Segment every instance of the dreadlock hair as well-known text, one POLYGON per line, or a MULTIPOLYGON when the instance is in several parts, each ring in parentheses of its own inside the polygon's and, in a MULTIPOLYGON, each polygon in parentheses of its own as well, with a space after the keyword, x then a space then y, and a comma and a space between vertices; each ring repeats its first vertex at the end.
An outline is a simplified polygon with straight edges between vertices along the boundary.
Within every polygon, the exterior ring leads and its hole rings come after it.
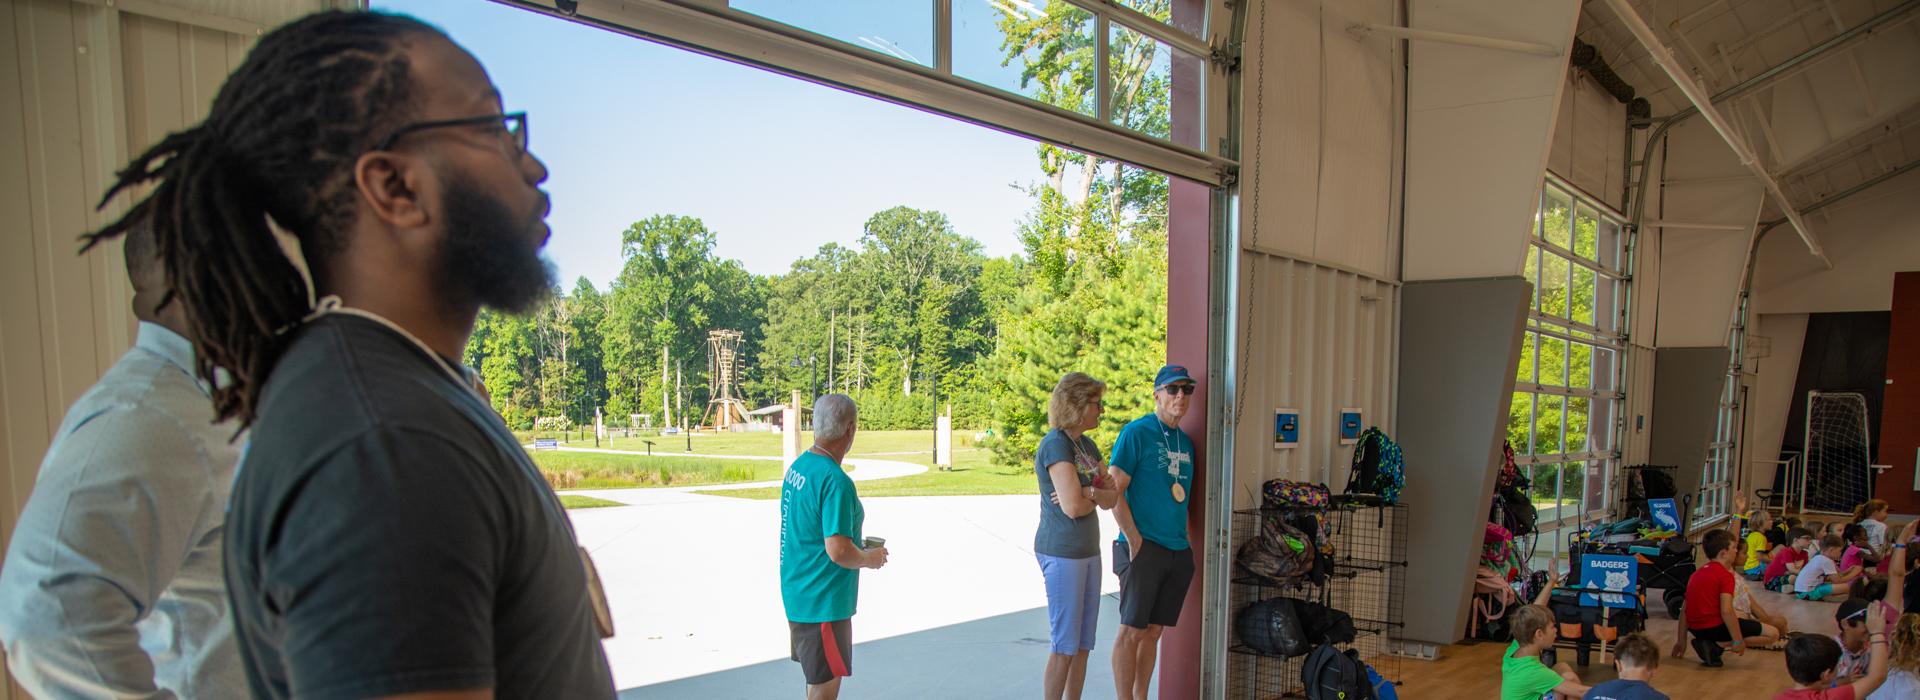
POLYGON ((197 372, 213 386, 213 403, 220 420, 237 417, 243 428, 254 423, 262 386, 298 324, 311 311, 305 279, 282 248, 267 218, 293 233, 311 264, 341 251, 353 220, 356 192, 352 170, 358 158, 413 115, 409 103, 413 87, 404 40, 420 36, 445 36, 436 29, 411 17, 373 12, 327 10, 290 23, 263 36, 218 92, 203 122, 167 136, 121 169, 99 204, 102 209, 118 194, 151 182, 158 185, 114 223, 83 236, 82 252, 143 224, 149 225, 172 288, 162 301, 181 300, 196 353, 197 372), (215 381, 216 366, 228 375, 215 381))

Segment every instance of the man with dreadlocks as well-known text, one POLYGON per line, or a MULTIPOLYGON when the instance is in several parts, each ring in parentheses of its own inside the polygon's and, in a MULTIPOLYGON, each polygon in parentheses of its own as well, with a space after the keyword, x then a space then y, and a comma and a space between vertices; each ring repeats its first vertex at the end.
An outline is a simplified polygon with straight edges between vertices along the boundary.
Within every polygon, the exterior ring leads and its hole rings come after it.
MULTIPOLYGON (((252 428, 232 489, 225 541, 226 576, 251 693, 258 698, 612 698, 613 688, 588 595, 587 576, 566 513, 512 434, 471 385, 458 362, 480 309, 529 311, 549 292, 551 272, 538 253, 548 237, 545 168, 528 150, 525 114, 503 114, 499 95, 481 64, 440 32, 411 18, 370 12, 326 12, 301 19, 266 34, 220 89, 203 123, 170 136, 131 163, 107 196, 151 180, 157 186, 127 216, 150 218, 194 339, 202 377, 220 367, 232 376, 212 392, 217 413, 252 428), (294 238, 311 273, 316 305, 268 219, 294 238)), ((95 242, 126 230, 125 219, 94 234, 95 242)))
POLYGON ((41 700, 76 698, 239 697, 247 686, 233 635, 222 574, 221 527, 238 452, 232 444, 236 425, 215 422, 206 386, 194 380, 194 353, 180 303, 166 303, 167 282, 149 232, 138 228, 125 237, 124 255, 138 326, 135 344, 69 410, 48 451, 14 532, 0 579, 0 634, 17 680, 41 700))

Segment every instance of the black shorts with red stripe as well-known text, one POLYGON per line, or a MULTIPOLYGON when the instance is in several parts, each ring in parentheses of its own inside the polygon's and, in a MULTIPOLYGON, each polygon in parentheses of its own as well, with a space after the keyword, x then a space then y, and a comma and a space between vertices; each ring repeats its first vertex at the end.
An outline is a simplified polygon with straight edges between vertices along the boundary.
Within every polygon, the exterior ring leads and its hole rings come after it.
POLYGON ((836 678, 851 675, 851 643, 850 618, 830 622, 812 623, 789 622, 791 635, 791 658, 801 664, 808 685, 822 685, 836 678))

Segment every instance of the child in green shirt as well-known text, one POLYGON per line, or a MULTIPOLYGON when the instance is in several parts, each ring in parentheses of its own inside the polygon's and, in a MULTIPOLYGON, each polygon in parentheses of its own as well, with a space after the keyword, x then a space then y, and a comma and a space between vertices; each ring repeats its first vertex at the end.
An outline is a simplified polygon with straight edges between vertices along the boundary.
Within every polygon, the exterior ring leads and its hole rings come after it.
MULTIPOLYGON (((1501 694, 1501 700, 1552 700, 1560 697, 1578 699, 1591 688, 1580 683, 1578 678, 1564 661, 1550 669, 1540 661, 1540 654, 1555 643, 1554 615, 1546 605, 1536 603, 1522 607, 1515 613, 1512 625, 1513 641, 1503 656, 1501 694)), ((1550 588, 1544 594, 1550 594, 1550 588)))

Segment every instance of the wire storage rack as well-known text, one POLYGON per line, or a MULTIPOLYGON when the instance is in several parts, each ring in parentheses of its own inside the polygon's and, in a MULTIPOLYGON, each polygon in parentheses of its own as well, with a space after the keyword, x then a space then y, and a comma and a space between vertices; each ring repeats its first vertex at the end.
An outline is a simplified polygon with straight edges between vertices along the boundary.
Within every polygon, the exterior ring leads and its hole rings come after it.
MULTIPOLYGON (((1406 577, 1407 504, 1381 505, 1338 500, 1325 508, 1277 510, 1287 518, 1310 512, 1323 518, 1333 550, 1333 566, 1324 585, 1302 580, 1278 586, 1235 568, 1231 589, 1232 612, 1236 614, 1250 604, 1277 596, 1318 603, 1347 613, 1352 619, 1356 635, 1353 643, 1340 646, 1353 649, 1387 681, 1400 681, 1400 657, 1389 651, 1403 632, 1406 577)), ((1300 669, 1307 656, 1283 657, 1256 650, 1239 639, 1237 630, 1230 633, 1228 697, 1254 699, 1305 697, 1300 669)), ((1231 530, 1235 553, 1241 544, 1259 534, 1261 519, 1276 510, 1258 508, 1235 511, 1231 530)))

